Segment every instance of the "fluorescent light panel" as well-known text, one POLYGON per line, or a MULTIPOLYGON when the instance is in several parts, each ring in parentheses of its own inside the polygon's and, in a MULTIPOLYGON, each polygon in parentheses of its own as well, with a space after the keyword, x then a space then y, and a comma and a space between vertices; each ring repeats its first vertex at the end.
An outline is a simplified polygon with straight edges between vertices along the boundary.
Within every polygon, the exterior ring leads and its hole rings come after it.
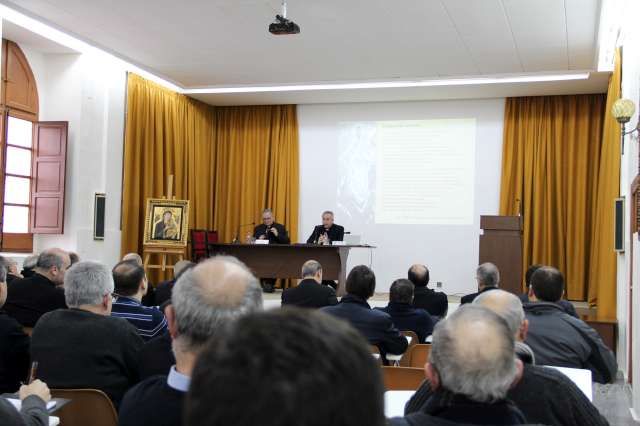
POLYGON ((189 94, 222 94, 304 91, 339 90, 396 88, 479 85, 574 80, 586 79, 590 76, 588 72, 559 74, 520 75, 448 79, 415 80, 403 81, 394 80, 390 81, 342 83, 327 83, 292 85, 266 86, 210 87, 189 89, 178 86, 139 67, 46 24, 21 13, 4 5, 0 4, 0 16, 4 19, 57 43, 84 54, 89 54, 106 57, 122 66, 125 70, 132 71, 163 86, 180 93, 189 94))

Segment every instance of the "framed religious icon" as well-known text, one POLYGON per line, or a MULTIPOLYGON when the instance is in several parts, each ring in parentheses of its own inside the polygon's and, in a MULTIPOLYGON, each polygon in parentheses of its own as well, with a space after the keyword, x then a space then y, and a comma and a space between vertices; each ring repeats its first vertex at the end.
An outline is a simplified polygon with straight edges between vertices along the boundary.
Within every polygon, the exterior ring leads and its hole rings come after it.
POLYGON ((189 200, 183 200, 155 199, 151 198, 147 200, 144 235, 144 246, 175 246, 186 247, 188 234, 189 206, 189 200))

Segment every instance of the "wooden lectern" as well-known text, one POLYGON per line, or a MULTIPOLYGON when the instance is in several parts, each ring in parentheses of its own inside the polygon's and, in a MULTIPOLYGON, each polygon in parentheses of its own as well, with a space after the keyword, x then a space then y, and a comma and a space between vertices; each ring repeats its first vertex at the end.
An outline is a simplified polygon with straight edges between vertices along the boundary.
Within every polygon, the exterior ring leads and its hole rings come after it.
POLYGON ((481 216, 480 224, 482 232, 480 236, 479 251, 479 263, 491 262, 497 266, 500 272, 500 288, 518 295, 523 292, 522 249, 522 242, 523 224, 521 216, 481 216))

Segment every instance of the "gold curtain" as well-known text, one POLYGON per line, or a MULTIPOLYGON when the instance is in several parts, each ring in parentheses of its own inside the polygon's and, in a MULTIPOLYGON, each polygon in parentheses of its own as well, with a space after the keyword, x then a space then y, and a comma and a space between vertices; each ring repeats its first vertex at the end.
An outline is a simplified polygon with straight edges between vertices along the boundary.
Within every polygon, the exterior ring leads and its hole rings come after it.
MULTIPOLYGON (((297 241, 299 187, 298 148, 298 129, 295 105, 277 106, 213 107, 171 91, 133 74, 129 74, 127 93, 127 112, 124 153, 122 239, 121 252, 142 252, 146 198, 165 196, 167 176, 174 174, 176 198, 190 200, 190 229, 217 229, 222 241, 231 241, 241 223, 259 222, 262 209, 268 207, 273 209, 276 220, 284 224, 290 233, 292 241, 297 241)), ((243 234, 252 230, 250 226, 242 230, 243 234)))
POLYGON ((614 71, 611 76, 609 82, 605 112, 600 165, 598 172, 598 183, 596 195, 596 206, 594 226, 592 230, 592 241, 589 266, 589 278, 588 299, 591 304, 597 305, 598 315, 605 318, 617 318, 617 257, 614 251, 614 236, 613 231, 615 222, 614 211, 614 199, 619 197, 620 181, 620 168, 621 154, 620 150, 621 132, 620 126, 611 114, 611 109, 614 102, 621 97, 621 50, 616 49, 614 71))
POLYGON ((551 265, 560 269, 566 277, 568 299, 584 300, 587 294, 589 266, 596 215, 598 182, 604 148, 602 141, 603 122, 606 100, 604 95, 559 96, 507 98, 505 108, 500 206, 500 215, 514 215, 518 213, 518 203, 522 203, 524 214, 523 267, 536 263, 551 265))

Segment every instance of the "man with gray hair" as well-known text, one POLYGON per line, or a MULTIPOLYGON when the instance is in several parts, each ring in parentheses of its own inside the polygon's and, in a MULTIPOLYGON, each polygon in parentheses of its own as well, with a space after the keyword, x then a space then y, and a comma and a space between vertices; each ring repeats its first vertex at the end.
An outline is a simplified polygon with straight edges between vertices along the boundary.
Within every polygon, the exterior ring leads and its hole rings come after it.
MULTIPOLYGON (((506 323, 516 342, 515 351, 516 355, 524 364, 522 379, 508 391, 507 396, 522 412, 529 423, 566 426, 574 425, 597 426, 607 426, 607 422, 579 388, 567 377, 556 370, 546 367, 536 366, 532 350, 523 342, 527 335, 528 325, 522 305, 518 297, 503 290, 497 290, 481 294, 474 300, 473 305, 485 307, 499 315, 506 323)), ((433 394, 429 382, 424 382, 405 407, 405 415, 419 411, 433 394)))
POLYGON ((283 291, 281 300, 283 305, 292 305, 300 307, 313 308, 318 308, 331 305, 336 305, 338 302, 334 289, 326 285, 322 285, 322 266, 317 260, 308 260, 303 264, 301 273, 302 279, 297 287, 290 288, 283 291))
POLYGON ((314 227, 314 230, 307 240, 307 244, 324 244, 329 245, 334 241, 343 241, 344 237, 344 227, 341 226, 334 223, 334 212, 327 210, 322 213, 322 224, 314 227))
POLYGON ((9 287, 5 311, 25 327, 33 327, 42 315, 53 310, 66 308, 64 292, 62 288, 66 271, 70 264, 70 259, 68 253, 58 248, 52 248, 42 252, 38 257, 34 275, 27 278, 14 280, 9 287))
POLYGON ((456 424, 511 425, 526 424, 525 418, 515 405, 507 399, 507 391, 519 380, 522 373, 522 362, 514 356, 514 337, 504 320, 488 309, 478 306, 465 306, 458 309, 446 319, 438 323, 433 334, 433 344, 429 360, 425 367, 426 376, 433 393, 420 410, 400 419, 391 421, 390 425, 437 425, 444 421, 456 424))
POLYGON ((493 263, 487 262, 479 265, 476 271, 476 279, 478 288, 478 292, 463 296, 461 299, 460 303, 463 304, 471 303, 478 295, 488 291, 497 289, 499 287, 500 275, 498 268, 493 263))
POLYGON ((110 316, 114 286, 113 278, 110 270, 100 262, 82 261, 70 268, 65 277, 65 294, 66 302, 70 309, 53 311, 44 315, 34 328, 31 345, 32 360, 38 362, 38 377, 45 381, 53 388, 83 388, 98 389, 106 393, 117 407, 125 391, 138 381, 138 352, 143 344, 134 327, 124 319, 110 316))
POLYGON ((127 392, 119 412, 119 426, 170 425, 178 425, 182 423, 182 403, 190 384, 192 371, 197 357, 208 340, 217 330, 242 316, 261 310, 263 306, 262 293, 259 283, 246 266, 233 257, 218 256, 202 262, 182 274, 174 286, 172 297, 172 304, 167 307, 166 311, 176 364, 168 369, 168 376, 156 376, 145 380, 127 392))
MULTIPOLYGON (((253 238, 257 240, 268 240, 270 244, 289 244, 290 240, 284 225, 275 222, 274 216, 272 210, 269 208, 265 208, 262 213, 262 223, 254 228, 253 238)), ((262 278, 261 282, 265 292, 268 293, 274 293, 275 279, 271 278, 262 278)))

